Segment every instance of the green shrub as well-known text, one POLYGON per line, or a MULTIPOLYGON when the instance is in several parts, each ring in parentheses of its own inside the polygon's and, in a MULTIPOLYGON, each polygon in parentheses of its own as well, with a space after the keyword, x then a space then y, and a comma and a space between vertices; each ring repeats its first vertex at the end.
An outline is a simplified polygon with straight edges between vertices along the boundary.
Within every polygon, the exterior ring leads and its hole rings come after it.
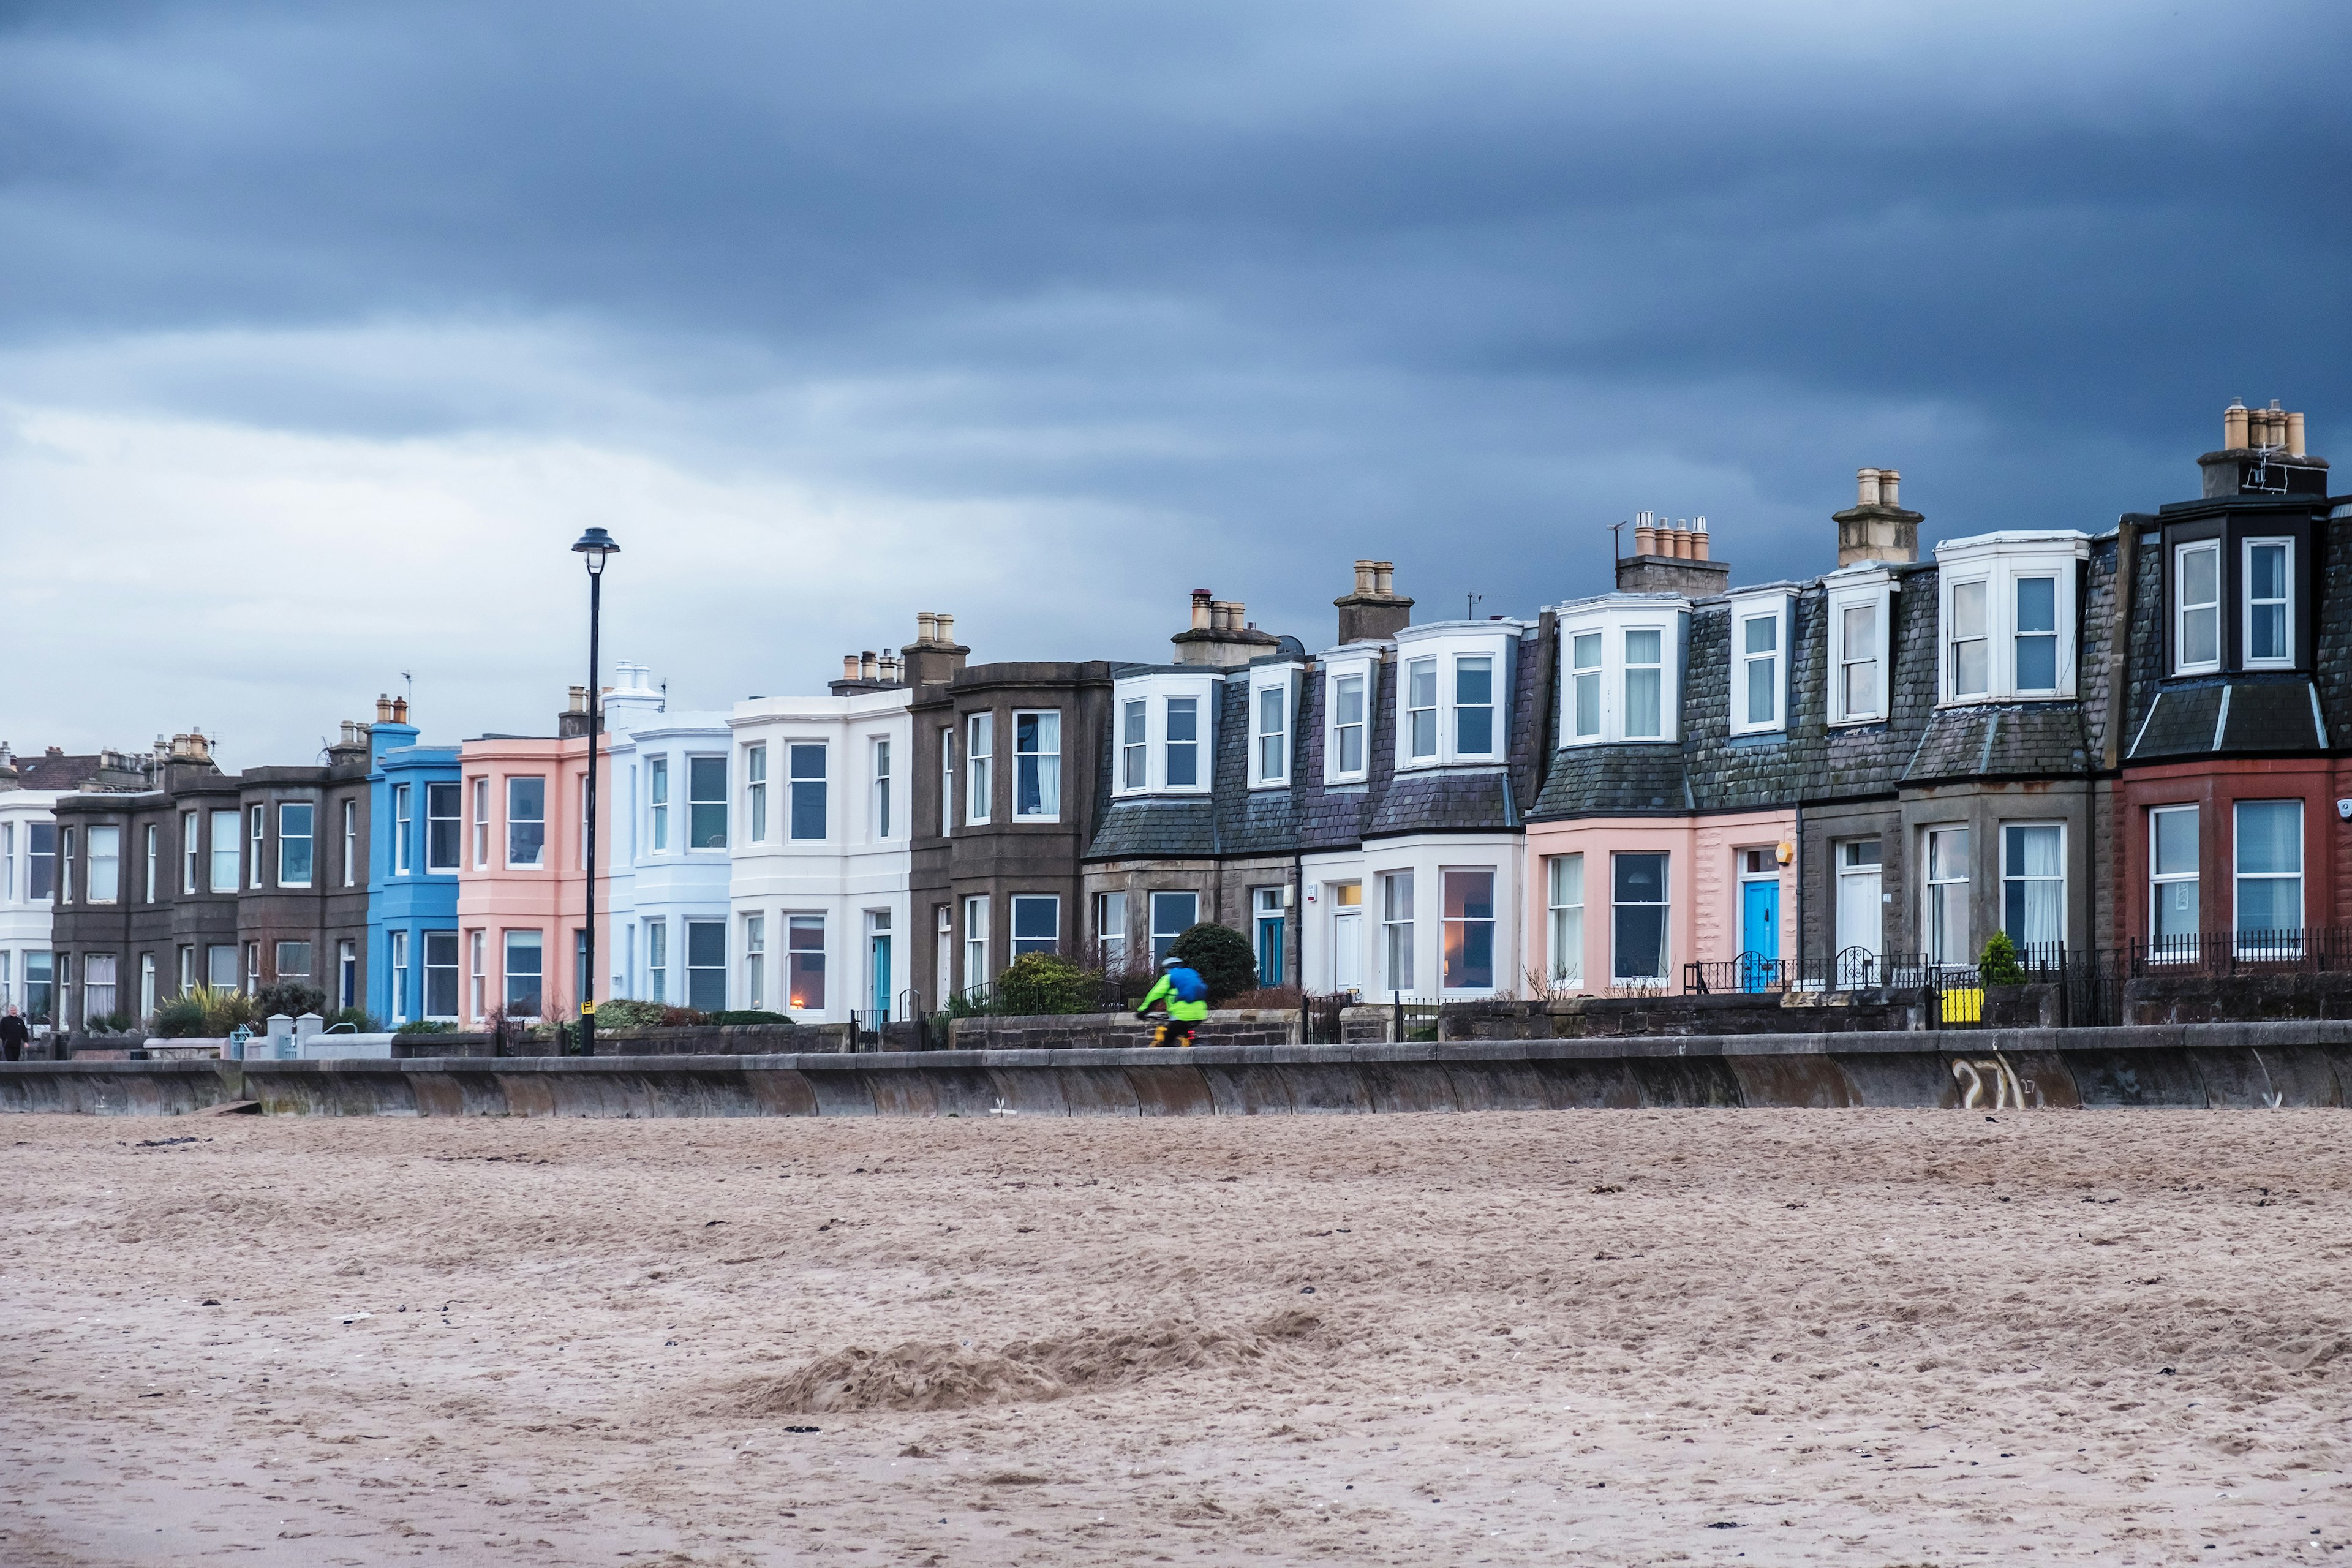
POLYGON ((1086 1012, 1094 1006, 1098 992, 1098 976, 1058 955, 1033 952, 1020 955, 994 982, 995 1010, 1000 1014, 1013 1016, 1086 1012))
POLYGON ((1221 1005, 1228 999, 1257 988, 1256 964, 1247 938, 1238 931, 1213 923, 1204 922, 1193 926, 1177 937, 1170 951, 1200 973, 1208 989, 1210 1005, 1221 1005))
MULTIPOLYGON (((432 1020, 417 1019, 402 1024, 394 1033, 402 1035, 434 1035, 456 1032, 456 1024, 446 1020, 432 1020)), ((379 1032, 372 1030, 364 1032, 379 1032)))
POLYGON ((155 1034, 164 1037, 225 1037, 239 1026, 257 1026, 258 1019, 252 999, 236 990, 196 987, 159 1004, 153 1017, 155 1034))
POLYGON ((2025 978, 2016 948, 2006 931, 1996 931, 1985 944, 1980 956, 1979 972, 1983 984, 1989 985, 2022 984, 2025 978))
POLYGON ((85 1028, 93 1033, 121 1033, 131 1029, 137 1021, 132 1014, 118 1010, 96 1017, 85 1019, 85 1028))
POLYGON ((599 1027, 631 1029, 659 1026, 664 1021, 664 1016, 668 1010, 663 1004, 623 998, 599 1004, 595 1016, 599 1027))
POLYGON ((254 999, 262 1019, 280 1013, 289 1017, 299 1017, 305 1014, 325 1014, 326 994, 319 988, 299 981, 280 981, 263 988, 254 999))
POLYGON ((732 1009, 711 1012, 703 1016, 702 1021, 708 1024, 726 1026, 793 1026, 795 1021, 786 1015, 757 1009, 732 1009))
POLYGON ((205 1004, 199 995, 192 993, 164 1000, 156 1006, 152 1020, 153 1033, 162 1037, 200 1037, 207 1034, 205 1004))

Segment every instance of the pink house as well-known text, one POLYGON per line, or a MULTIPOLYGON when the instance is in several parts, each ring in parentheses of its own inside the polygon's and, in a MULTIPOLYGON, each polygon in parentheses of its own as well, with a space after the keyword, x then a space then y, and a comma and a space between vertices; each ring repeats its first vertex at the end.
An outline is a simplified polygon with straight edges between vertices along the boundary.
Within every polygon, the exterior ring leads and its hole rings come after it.
MULTIPOLYGON (((468 1026, 478 1026, 497 1008, 515 1018, 569 1018, 576 1014, 585 943, 585 693, 574 688, 572 710, 562 715, 560 738, 481 737, 460 746, 466 840, 459 878, 458 921, 464 972, 461 1012, 468 1026)), ((597 945, 601 961, 611 955, 609 869, 626 851, 611 837, 614 791, 608 760, 600 764, 597 945)))

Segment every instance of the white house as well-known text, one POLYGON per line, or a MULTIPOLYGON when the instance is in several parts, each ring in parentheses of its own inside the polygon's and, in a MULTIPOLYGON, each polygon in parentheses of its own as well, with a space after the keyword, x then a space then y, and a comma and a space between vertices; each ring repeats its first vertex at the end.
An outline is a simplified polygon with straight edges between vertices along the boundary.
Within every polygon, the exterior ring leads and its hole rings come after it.
POLYGON ((0 790, 0 1013, 13 1004, 38 1029, 55 1017, 57 1000, 51 942, 51 913, 58 864, 57 832, 51 807, 64 791, 34 789, 0 790))
POLYGON ((852 1011, 905 1015, 899 997, 914 984, 908 964, 912 730, 905 686, 864 689, 832 696, 753 699, 735 705, 731 719, 737 823, 730 856, 733 970, 729 990, 731 1006, 788 1013, 802 1022, 845 1022, 852 1011))
POLYGON ((611 917, 610 994, 716 1012, 741 1003, 730 1000, 728 980, 729 893, 732 847, 740 833, 728 714, 724 710, 672 711, 646 666, 621 662, 616 684, 604 695, 604 723, 609 734, 614 828, 619 849, 606 893, 611 917))

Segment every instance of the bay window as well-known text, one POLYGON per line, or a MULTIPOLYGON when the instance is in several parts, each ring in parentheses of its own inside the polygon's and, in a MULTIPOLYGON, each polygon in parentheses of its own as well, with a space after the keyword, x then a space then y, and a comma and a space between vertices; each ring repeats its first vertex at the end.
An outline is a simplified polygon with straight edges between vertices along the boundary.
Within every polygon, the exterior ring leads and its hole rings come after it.
POLYGON ((722 920, 690 920, 684 921, 687 977, 686 1006, 704 1012, 719 1012, 727 1007, 727 960, 726 922, 722 920))
POLYGON ((1447 990, 1493 990, 1495 984, 1495 872, 1490 869, 1447 869, 1441 872, 1443 901, 1443 987, 1447 990))
POLYGON ((314 805, 304 803, 280 803, 278 826, 279 858, 278 884, 283 887, 308 888, 312 881, 314 805))
POLYGON ((1014 785, 1013 816, 1019 820, 1049 821, 1058 819, 1060 798, 1060 717, 1058 710, 1014 712, 1014 785))
POLYGON ((1940 590, 1940 701, 1948 703, 2067 699, 2075 695, 2077 638, 2075 589, 2089 547, 2087 537, 2076 532, 1996 533, 1937 545, 1940 590))
POLYGON ((726 757, 705 755, 688 758, 688 848, 692 850, 724 850, 729 845, 729 800, 726 757))
POLYGON ((2063 828, 2058 824, 2002 826, 2002 928, 2021 953, 2063 947, 2065 936, 2063 828))
POLYGON ((2186 959, 2195 956, 2201 930, 2200 837, 2200 807, 2189 805, 2153 809, 2149 814, 2149 952, 2152 959, 2186 959))
MULTIPOLYGON (((425 789, 427 829, 426 834, 425 871, 435 874, 449 874, 458 872, 460 858, 460 786, 454 781, 426 783, 425 789)), ((351 857, 350 846, 356 840, 354 815, 347 805, 345 826, 348 860, 351 857)), ((454 1005, 446 1016, 456 1014, 454 1005)))
POLYGON ((510 776, 507 781, 507 868, 541 868, 545 860, 546 829, 546 780, 541 776, 510 776))
POLYGON ((1685 601, 1662 595, 1607 595, 1561 606, 1561 708, 1558 728, 1561 746, 1632 742, 1672 742, 1679 739, 1681 664, 1688 607, 1685 601))
POLYGON ((1551 857, 1547 859, 1548 976, 1552 984, 1567 987, 1581 985, 1584 940, 1584 856, 1580 853, 1551 857))
POLYGON ((458 1014, 458 938, 456 930, 440 930, 423 932, 423 1016, 432 1020, 455 1020, 458 1014))
POLYGON ((1662 985, 1667 977, 1670 958, 1668 934, 1670 907, 1668 887, 1669 857, 1665 852, 1619 852, 1612 855, 1612 977, 1617 984, 1646 986, 1662 985))
POLYGON ((1408 660, 1405 672, 1407 758, 1415 761, 1436 758, 1437 751, 1437 662, 1433 658, 1408 660))
POLYGON ((1930 830, 1927 835, 1926 921, 1927 956, 1933 963, 1970 966, 1979 961, 1971 942, 1969 834, 1965 826, 1930 830))
POLYGON ((992 769, 993 755, 993 715, 976 712, 968 719, 967 771, 968 796, 965 814, 967 825, 988 824, 992 816, 992 769))
POLYGON ((1155 969, 1167 956, 1176 940, 1199 921, 1197 891, 1154 891, 1150 895, 1150 935, 1153 964, 1155 969))
POLYGON ((1413 989, 1415 947, 1414 875, 1412 871, 1389 872, 1381 875, 1383 975, 1383 988, 1394 994, 1409 993, 1413 989))
POLYGON ((2247 668, 2284 668, 2294 664, 2291 591, 2293 542, 2291 539, 2248 539, 2244 544, 2245 608, 2244 616, 2244 661, 2247 668))
POLYGON ((1118 795, 1208 793, 1214 765, 1207 753, 1218 699, 1219 677, 1168 673, 1129 678, 1118 682, 1114 692, 1115 735, 1114 793, 1118 795))
POLYGON ((2236 946, 2248 956, 2299 954, 2304 914, 2303 882, 2303 803, 2298 800, 2242 801, 2235 803, 2233 832, 2236 892, 2236 946))
POLYGON ((791 744, 788 748, 789 836, 794 841, 822 841, 827 837, 828 815, 827 790, 827 744, 816 742, 791 744))
POLYGON ((509 931, 504 933, 505 954, 503 1007, 509 1018, 539 1017, 543 1005, 543 942, 541 931, 509 931))
POLYGON ((2196 673, 2219 669, 2221 644, 2221 599, 2220 542, 2210 540, 2179 545, 2174 551, 2175 611, 2174 639, 2176 673, 2196 673))
POLYGON ((826 1006, 825 917, 819 915, 795 915, 787 916, 787 1005, 791 1010, 822 1012, 826 1006))

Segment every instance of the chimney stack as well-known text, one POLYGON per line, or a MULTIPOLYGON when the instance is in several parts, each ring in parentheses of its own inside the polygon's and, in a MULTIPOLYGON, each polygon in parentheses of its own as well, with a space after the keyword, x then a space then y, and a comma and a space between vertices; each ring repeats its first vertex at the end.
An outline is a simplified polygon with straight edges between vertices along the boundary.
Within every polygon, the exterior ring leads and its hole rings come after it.
POLYGON ((1832 516, 1839 528, 1838 565, 1843 567, 1867 562, 1910 563, 1917 560, 1917 531, 1924 515, 1903 508, 1899 500, 1900 472, 1893 468, 1864 468, 1857 470, 1857 504, 1832 516))
POLYGON ((954 616, 947 613, 926 611, 917 613, 918 638, 900 650, 904 657, 898 678, 911 687, 947 683, 964 668, 970 649, 957 645, 954 634, 954 616))
POLYGON ((376 702, 376 719, 378 722, 392 722, 392 700, 388 695, 380 693, 376 702))
POLYGON ((1340 644, 1390 639, 1409 624, 1413 600, 1395 594, 1393 562, 1360 559, 1354 563, 1355 591, 1334 601, 1339 611, 1338 639, 1340 644))
POLYGON ((2224 411, 2223 447, 2199 458, 2204 499, 2245 495, 2325 497, 2328 492, 2328 462, 2309 452, 2305 414, 2284 409, 2275 398, 2264 408, 2246 408, 2242 399, 2233 399, 2224 411))
POLYGON ((1210 589, 1194 589, 1191 595, 1191 626, 1172 637, 1177 663, 1230 668, 1273 651, 1277 640, 1271 635, 1250 628, 1245 622, 1245 607, 1242 602, 1215 600, 1210 589))

